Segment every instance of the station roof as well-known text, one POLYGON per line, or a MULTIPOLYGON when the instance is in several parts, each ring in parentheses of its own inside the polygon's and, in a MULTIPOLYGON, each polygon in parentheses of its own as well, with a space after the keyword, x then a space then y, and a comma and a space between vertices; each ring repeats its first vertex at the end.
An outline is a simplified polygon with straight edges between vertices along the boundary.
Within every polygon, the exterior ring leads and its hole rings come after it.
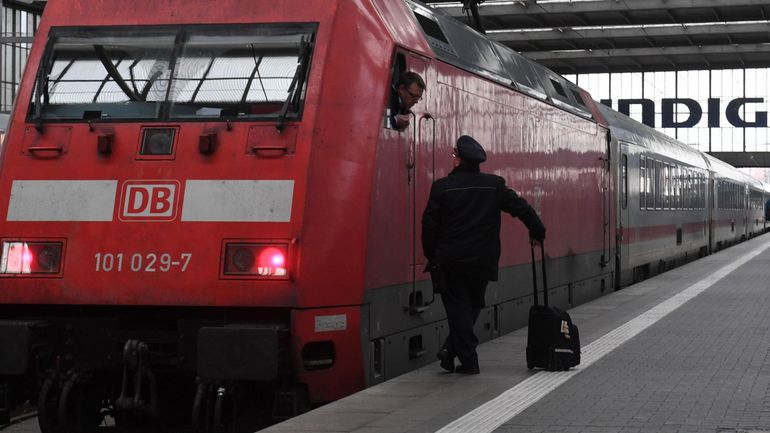
POLYGON ((2 5, 8 7, 24 10, 35 13, 41 13, 45 6, 47 0, 2 0, 2 5))
MULTIPOLYGON (((483 0, 479 7, 482 23, 489 37, 506 45, 561 74, 608 72, 627 72, 698 69, 720 69, 770 67, 770 2, 763 0, 530 0, 505 1, 483 0)), ((470 22, 461 2, 449 0, 425 0, 426 4, 441 9, 466 23, 470 22)))
MULTIPOLYGON (((484 29, 490 38, 504 44, 561 74, 706 69, 721 69, 770 67, 770 3, 766 0, 516 0, 512 1, 477 0, 484 29)), ((428 5, 442 9, 465 23, 469 23, 468 12, 463 10, 463 5, 471 0, 421 0, 428 5)), ((39 12, 45 7, 46 0, 2 0, 3 5, 39 12)), ((19 42, 5 35, 5 42, 19 42)))

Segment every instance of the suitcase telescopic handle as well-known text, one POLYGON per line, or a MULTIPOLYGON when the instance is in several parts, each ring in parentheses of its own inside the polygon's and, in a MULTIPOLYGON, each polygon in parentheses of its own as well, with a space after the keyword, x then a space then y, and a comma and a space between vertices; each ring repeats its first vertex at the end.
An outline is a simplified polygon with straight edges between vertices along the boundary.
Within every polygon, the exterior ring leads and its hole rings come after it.
POLYGON ((532 279, 534 299, 534 306, 539 304, 538 300, 537 285, 537 275, 535 257, 534 246, 531 242, 530 246, 531 248, 531 257, 532 279))
MULTIPOLYGON (((542 240, 540 243, 541 253, 541 257, 542 273, 544 293, 543 295, 544 299, 544 305, 548 307, 548 288, 546 274, 546 267, 544 249, 544 244, 542 240)), ((535 245, 531 244, 531 251, 532 273, 533 281, 534 303, 536 305, 538 305, 537 281, 537 274, 535 256, 534 250, 534 246, 535 245)))

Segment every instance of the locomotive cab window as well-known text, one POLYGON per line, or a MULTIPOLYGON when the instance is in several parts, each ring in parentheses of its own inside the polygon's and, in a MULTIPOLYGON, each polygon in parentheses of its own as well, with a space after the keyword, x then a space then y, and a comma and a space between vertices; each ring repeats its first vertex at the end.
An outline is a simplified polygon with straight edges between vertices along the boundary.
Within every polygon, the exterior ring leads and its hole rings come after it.
POLYGON ((387 101, 387 105, 385 110, 384 123, 384 127, 390 129, 397 129, 392 120, 393 110, 398 104, 398 99, 397 90, 398 82, 401 76, 406 70, 406 56, 402 53, 397 53, 394 60, 391 74, 389 95, 387 101))
POLYGON ((555 91, 561 96, 567 99, 567 95, 562 85, 558 81, 553 78, 550 78, 550 81, 555 91))
POLYGON ((194 26, 110 27, 70 29, 54 28, 51 33, 46 59, 41 66, 30 114, 33 119, 47 122, 89 120, 191 120, 219 118, 251 120, 298 120, 301 116, 306 90, 315 30, 315 24, 265 24, 247 26, 194 26))

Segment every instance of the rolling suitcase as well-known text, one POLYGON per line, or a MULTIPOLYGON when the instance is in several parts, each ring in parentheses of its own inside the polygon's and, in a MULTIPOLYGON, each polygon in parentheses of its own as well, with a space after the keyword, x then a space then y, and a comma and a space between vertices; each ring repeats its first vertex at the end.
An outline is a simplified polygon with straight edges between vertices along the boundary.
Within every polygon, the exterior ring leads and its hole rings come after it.
POLYGON ((534 246, 531 247, 532 266, 534 295, 534 305, 530 308, 528 324, 528 338, 526 351, 527 367, 531 369, 537 367, 552 371, 566 370, 580 363, 580 346, 578 329, 573 323, 568 313, 558 308, 548 306, 548 288, 546 278, 546 267, 543 243, 541 246, 541 257, 544 294, 544 305, 538 305, 537 281, 534 246))

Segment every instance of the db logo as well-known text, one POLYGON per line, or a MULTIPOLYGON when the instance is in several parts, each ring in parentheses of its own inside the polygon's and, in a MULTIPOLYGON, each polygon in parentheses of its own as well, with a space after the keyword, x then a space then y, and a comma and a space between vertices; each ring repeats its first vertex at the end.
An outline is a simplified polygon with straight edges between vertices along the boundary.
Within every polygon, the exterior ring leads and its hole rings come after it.
POLYGON ((176 218, 179 193, 179 183, 175 181, 128 181, 123 184, 120 212, 120 220, 127 221, 171 221, 176 218))

